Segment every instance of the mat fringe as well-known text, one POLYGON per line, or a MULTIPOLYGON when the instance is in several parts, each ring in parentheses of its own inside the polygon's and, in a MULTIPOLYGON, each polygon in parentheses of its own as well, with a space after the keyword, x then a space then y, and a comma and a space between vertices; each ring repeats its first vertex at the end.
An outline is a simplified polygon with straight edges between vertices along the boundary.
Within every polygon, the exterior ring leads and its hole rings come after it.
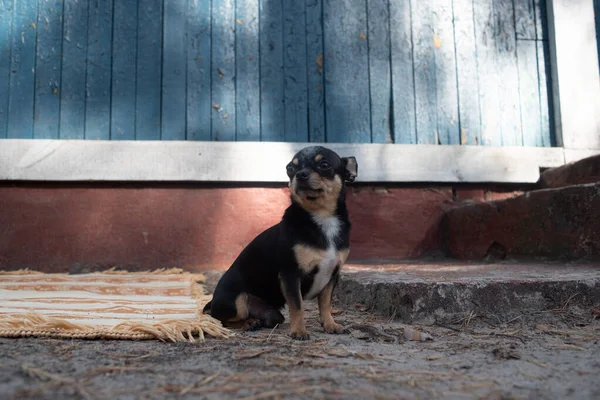
POLYGON ((234 334, 228 329, 223 327, 219 321, 207 315, 199 314, 195 320, 185 320, 177 319, 165 320, 158 323, 124 322, 113 327, 106 327, 72 323, 63 319, 48 317, 38 313, 17 314, 6 318, 0 318, 0 337, 41 337, 70 339, 109 339, 132 340, 150 340, 155 339, 174 342, 180 341, 193 342, 205 340, 205 334, 217 338, 231 338, 234 334))
POLYGON ((25 268, 27 269, 22 269, 11 271, 0 270, 0 275, 34 275, 43 274, 43 272, 36 271, 25 268))
POLYGON ((161 268, 153 270, 145 271, 131 271, 119 269, 115 269, 118 267, 113 267, 103 271, 94 272, 94 274, 110 274, 114 275, 133 274, 159 274, 163 275, 180 274, 189 274, 191 273, 180 268, 161 268))

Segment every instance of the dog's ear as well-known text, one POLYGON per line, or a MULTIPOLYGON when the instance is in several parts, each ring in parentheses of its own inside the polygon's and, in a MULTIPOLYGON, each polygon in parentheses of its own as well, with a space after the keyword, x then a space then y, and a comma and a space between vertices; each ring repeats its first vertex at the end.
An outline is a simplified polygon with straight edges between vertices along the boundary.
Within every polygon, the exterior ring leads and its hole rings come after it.
POLYGON ((355 157, 343 157, 342 159, 342 163, 344 167, 344 173, 343 177, 345 181, 352 182, 354 181, 357 176, 358 169, 358 165, 355 157))

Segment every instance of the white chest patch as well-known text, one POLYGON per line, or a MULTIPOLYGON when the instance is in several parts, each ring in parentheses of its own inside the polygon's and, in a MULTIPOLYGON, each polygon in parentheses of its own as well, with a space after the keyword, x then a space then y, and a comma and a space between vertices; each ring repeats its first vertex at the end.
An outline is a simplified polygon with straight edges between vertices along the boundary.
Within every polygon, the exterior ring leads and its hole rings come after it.
POLYGON ((306 299, 311 299, 317 296, 329 282, 336 267, 339 261, 335 244, 335 239, 340 235, 340 222, 338 218, 334 216, 325 217, 313 216, 313 219, 323 232, 328 244, 326 255, 319 264, 317 273, 314 277, 313 283, 311 288, 304 297, 306 299))

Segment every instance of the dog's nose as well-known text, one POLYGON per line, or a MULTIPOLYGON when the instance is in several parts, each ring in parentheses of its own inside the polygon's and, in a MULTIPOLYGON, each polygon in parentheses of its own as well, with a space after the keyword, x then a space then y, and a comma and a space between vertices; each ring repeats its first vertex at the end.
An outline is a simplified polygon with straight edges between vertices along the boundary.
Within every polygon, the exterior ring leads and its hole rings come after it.
POLYGON ((301 181, 305 181, 308 180, 309 176, 309 174, 306 170, 302 170, 296 173, 296 179, 301 181))

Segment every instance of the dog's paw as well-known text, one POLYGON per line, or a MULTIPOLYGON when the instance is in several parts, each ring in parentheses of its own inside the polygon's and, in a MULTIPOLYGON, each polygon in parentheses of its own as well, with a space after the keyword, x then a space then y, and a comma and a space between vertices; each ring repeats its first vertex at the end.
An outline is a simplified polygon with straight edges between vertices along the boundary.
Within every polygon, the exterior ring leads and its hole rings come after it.
POLYGON ((290 335, 292 339, 305 341, 310 339, 310 335, 309 335, 308 331, 304 330, 300 330, 298 331, 292 331, 290 334, 290 335))
POLYGON ((248 331, 253 331, 258 330, 262 328, 262 324, 260 320, 256 319, 250 319, 246 320, 242 329, 248 331))
POLYGON ((328 324, 323 324, 323 328, 326 333, 331 334, 338 334, 347 333, 347 330, 341 325, 337 323, 333 322, 332 322, 328 324))

